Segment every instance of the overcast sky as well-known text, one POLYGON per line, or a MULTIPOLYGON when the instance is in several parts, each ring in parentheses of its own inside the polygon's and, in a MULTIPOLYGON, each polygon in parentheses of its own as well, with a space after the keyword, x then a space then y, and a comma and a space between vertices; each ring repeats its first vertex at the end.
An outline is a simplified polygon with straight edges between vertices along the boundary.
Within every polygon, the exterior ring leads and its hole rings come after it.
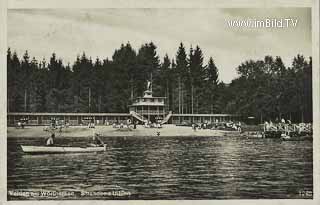
POLYGON ((310 57, 312 53, 311 34, 311 9, 305 8, 255 9, 249 9, 85 9, 48 9, 8 10, 8 46, 17 52, 20 58, 27 49, 30 55, 40 60, 44 58, 48 61, 53 52, 66 63, 73 63, 77 55, 83 52, 94 59, 98 57, 102 59, 111 57, 115 49, 119 48, 121 43, 130 42, 134 49, 138 50, 142 44, 152 41, 156 44, 158 53, 161 58, 167 53, 170 58, 174 58, 180 42, 185 44, 187 52, 191 46, 199 45, 205 56, 205 61, 212 56, 219 70, 221 80, 228 83, 237 76, 235 68, 242 62, 249 59, 261 59, 266 55, 281 56, 287 67, 291 65, 292 58, 299 53, 310 57), (296 28, 229 28, 226 21, 239 19, 291 18, 299 20, 296 28))

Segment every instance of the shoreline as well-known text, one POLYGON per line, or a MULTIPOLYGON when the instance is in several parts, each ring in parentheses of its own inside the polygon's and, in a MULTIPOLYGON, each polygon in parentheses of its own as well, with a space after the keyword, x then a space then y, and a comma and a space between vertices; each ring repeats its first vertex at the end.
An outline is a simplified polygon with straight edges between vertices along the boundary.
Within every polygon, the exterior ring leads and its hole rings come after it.
MULTIPOLYGON (((86 126, 71 126, 68 128, 63 128, 61 134, 57 130, 55 134, 59 137, 88 137, 93 136, 94 132, 98 133, 102 135, 102 137, 133 137, 137 136, 146 137, 154 136, 163 137, 172 137, 176 136, 181 137, 196 136, 201 137, 208 136, 212 137, 235 136, 240 136, 241 134, 237 131, 231 131, 203 129, 194 131, 191 127, 185 127, 167 124, 160 128, 146 128, 141 125, 137 125, 137 129, 126 130, 128 129, 120 130, 111 126, 97 126, 94 128, 89 128, 86 126)), ((7 138, 20 137, 45 137, 50 135, 50 132, 44 130, 45 126, 28 126, 23 129, 14 127, 7 127, 7 138)))

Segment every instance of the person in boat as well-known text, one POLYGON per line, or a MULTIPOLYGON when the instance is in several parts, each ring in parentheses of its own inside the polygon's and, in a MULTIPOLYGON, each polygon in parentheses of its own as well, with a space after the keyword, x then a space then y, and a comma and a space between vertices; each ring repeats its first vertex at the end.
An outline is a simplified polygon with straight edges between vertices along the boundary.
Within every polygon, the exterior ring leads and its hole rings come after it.
POLYGON ((99 147, 104 146, 104 142, 101 140, 99 136, 101 136, 97 133, 95 133, 92 138, 92 142, 91 145, 97 147, 99 147))
POLYGON ((46 146, 53 146, 54 144, 55 135, 53 132, 52 134, 46 141, 46 146))

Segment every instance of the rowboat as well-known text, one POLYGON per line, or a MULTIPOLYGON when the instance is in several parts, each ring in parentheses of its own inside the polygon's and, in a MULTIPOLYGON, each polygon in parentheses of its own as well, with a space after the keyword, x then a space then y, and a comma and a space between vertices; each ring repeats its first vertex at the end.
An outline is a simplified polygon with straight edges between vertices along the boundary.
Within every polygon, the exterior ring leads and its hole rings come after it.
POLYGON ((47 154, 66 153, 80 153, 97 152, 101 152, 106 151, 106 145, 105 145, 101 147, 75 147, 49 146, 31 146, 21 145, 23 152, 31 154, 47 154))

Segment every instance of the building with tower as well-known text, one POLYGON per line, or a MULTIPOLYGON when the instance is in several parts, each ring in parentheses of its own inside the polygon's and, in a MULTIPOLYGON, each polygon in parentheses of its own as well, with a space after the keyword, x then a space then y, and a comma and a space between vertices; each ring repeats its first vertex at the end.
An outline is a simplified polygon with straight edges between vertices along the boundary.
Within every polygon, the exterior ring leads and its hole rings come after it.
POLYGON ((144 92, 142 97, 138 97, 134 99, 132 104, 129 106, 129 110, 131 115, 138 120, 142 122, 155 122, 166 123, 163 121, 170 117, 168 116, 172 113, 170 111, 166 110, 166 97, 154 97, 152 94, 152 84, 149 80, 147 83, 147 88, 144 92))

